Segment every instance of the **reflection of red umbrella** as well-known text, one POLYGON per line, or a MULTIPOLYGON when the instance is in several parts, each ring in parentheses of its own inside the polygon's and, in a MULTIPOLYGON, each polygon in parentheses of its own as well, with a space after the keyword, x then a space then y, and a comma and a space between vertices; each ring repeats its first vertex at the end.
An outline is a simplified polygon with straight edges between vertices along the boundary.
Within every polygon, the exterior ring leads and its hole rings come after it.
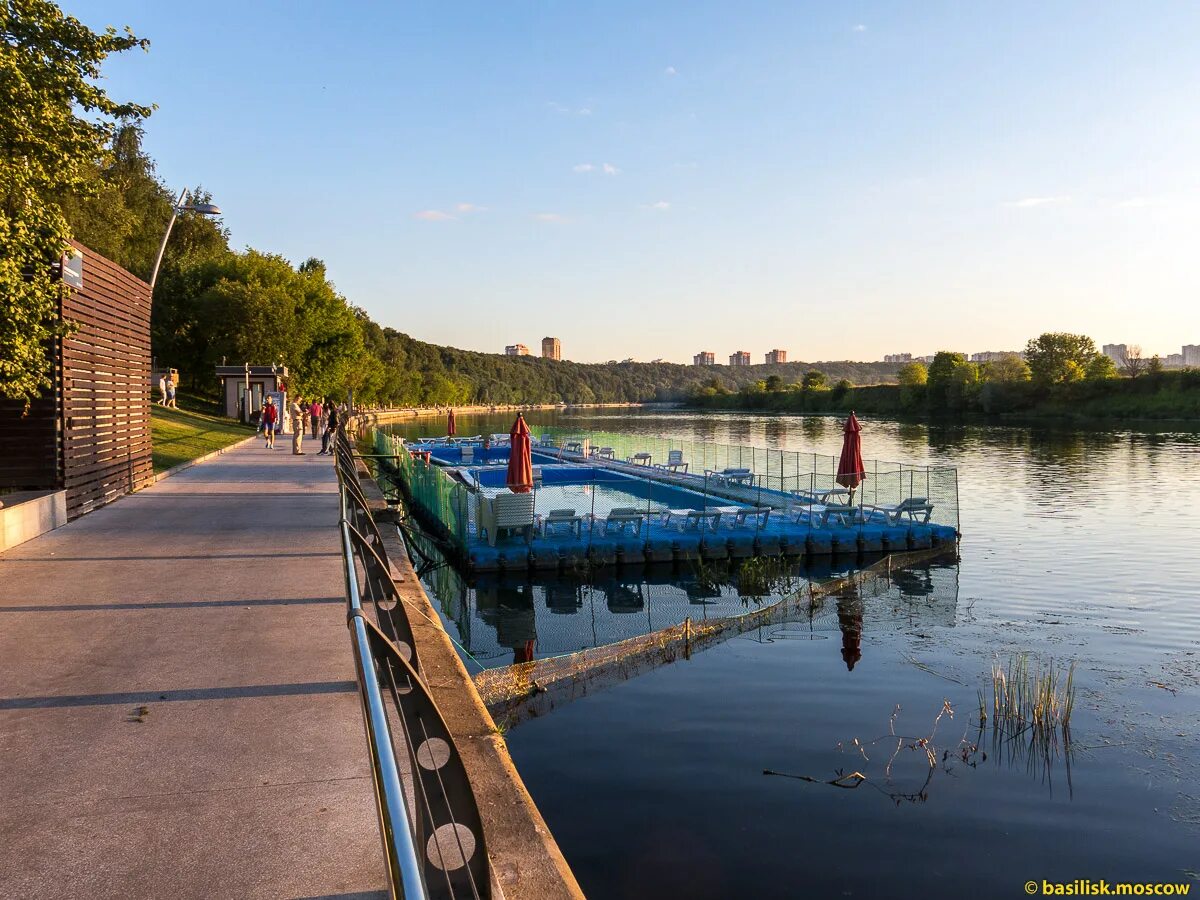
POLYGON ((455 414, 453 408, 448 410, 447 425, 447 436, 453 436, 456 434, 456 429, 455 414))
POLYGON ((523 416, 519 414, 510 432, 510 457, 508 465, 506 484, 513 493, 525 493, 531 491, 533 486, 530 433, 523 416))
POLYGON ((844 427, 844 443, 839 462, 836 479, 837 483, 851 490, 851 497, 855 488, 866 479, 861 454, 861 429, 853 410, 844 427))

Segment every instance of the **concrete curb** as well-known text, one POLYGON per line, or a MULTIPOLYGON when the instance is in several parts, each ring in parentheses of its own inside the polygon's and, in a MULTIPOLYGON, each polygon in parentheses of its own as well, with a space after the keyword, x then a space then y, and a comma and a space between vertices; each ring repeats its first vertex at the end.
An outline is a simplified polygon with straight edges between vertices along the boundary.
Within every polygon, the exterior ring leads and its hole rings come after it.
MULTIPOLYGON (((197 465, 229 452, 256 439, 259 435, 255 434, 217 450, 172 467, 160 473, 156 473, 153 480, 150 484, 155 484, 162 480, 170 477, 197 465)), ((150 486, 147 484, 142 488, 150 486)))
MULTIPOLYGON (((584 896, 566 860, 519 775, 505 744, 414 570, 397 528, 382 528, 382 535, 393 569, 393 577, 410 623, 426 680, 467 767, 481 816, 495 883, 506 900, 581 900, 584 896)), ((387 508, 383 495, 361 460, 356 462, 362 491, 375 510, 387 508)))

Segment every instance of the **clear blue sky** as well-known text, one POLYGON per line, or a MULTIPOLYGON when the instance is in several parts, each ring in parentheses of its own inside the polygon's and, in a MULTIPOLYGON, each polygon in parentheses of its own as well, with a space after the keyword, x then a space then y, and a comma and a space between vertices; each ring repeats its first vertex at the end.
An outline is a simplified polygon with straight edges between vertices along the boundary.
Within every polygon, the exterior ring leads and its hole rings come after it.
POLYGON ((380 322, 426 340, 491 351, 557 334, 569 359, 687 359, 695 352, 789 350, 792 359, 874 359, 898 351, 1015 349, 1043 330, 1071 330, 1165 354, 1200 340, 1200 53, 1200 6, 1193 3, 585 3, 65 2, 65 9, 92 25, 130 25, 153 46, 110 63, 106 73, 114 96, 160 105, 147 125, 147 146, 171 186, 202 183, 224 208, 234 245, 324 260, 338 288, 380 322))

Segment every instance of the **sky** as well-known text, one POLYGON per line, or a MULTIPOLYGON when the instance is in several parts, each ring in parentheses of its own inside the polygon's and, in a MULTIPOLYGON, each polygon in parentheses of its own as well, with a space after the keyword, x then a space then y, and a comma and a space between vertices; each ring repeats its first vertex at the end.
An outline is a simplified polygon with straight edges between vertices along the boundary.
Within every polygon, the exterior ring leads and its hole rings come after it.
POLYGON ((113 97, 159 105, 146 124, 146 146, 170 187, 201 184, 221 207, 234 246, 324 260, 338 289, 380 323, 427 341, 496 353, 519 341, 537 352, 544 335, 561 337, 564 359, 690 359, 698 351, 762 353, 779 346, 794 360, 879 359, 886 353, 1017 349, 1043 331, 1072 331, 1165 354, 1200 341, 1200 53, 1200 4, 1062 3, 544 2, 155 2, 62 0, 65 10, 93 26, 128 25, 152 46, 108 61, 105 82, 113 97))

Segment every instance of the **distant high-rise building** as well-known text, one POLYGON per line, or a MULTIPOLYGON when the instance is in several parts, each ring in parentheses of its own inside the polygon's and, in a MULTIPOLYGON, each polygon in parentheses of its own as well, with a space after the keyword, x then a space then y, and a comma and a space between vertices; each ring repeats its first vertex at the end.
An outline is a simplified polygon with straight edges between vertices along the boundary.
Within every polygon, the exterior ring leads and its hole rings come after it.
POLYGON ((787 351, 780 349, 773 349, 765 354, 765 364, 781 364, 787 362, 787 351))
POLYGON ((884 363, 904 363, 912 361, 913 358, 911 353, 899 353, 895 354, 884 355, 884 363))
POLYGON ((1200 345, 1184 345, 1182 349, 1183 366, 1200 367, 1200 345))
POLYGON ((729 366, 747 366, 751 365, 751 356, 749 352, 738 350, 729 356, 729 366))
POLYGON ((561 344, 560 339, 553 337, 543 337, 541 344, 541 354, 543 358, 557 360, 561 360, 561 344))
POLYGON ((529 355, 529 350, 526 345, 518 343, 513 345, 507 345, 505 348, 505 355, 512 356, 524 356, 529 355))
POLYGON ((715 365, 715 354, 711 351, 702 351, 693 356, 693 366, 711 366, 715 365))
POLYGON ((1162 363, 1165 368, 1181 368, 1185 365, 1184 358, 1182 353, 1171 353, 1162 358, 1162 363))
POLYGON ((982 352, 972 353, 968 359, 972 362, 982 363, 999 361, 1010 356, 1016 356, 1024 358, 1024 353, 1021 351, 984 351, 982 352))
POLYGON ((1102 348, 1102 354, 1110 359, 1118 366, 1123 366, 1127 364, 1128 360, 1128 348, 1126 344, 1105 344, 1102 348))

